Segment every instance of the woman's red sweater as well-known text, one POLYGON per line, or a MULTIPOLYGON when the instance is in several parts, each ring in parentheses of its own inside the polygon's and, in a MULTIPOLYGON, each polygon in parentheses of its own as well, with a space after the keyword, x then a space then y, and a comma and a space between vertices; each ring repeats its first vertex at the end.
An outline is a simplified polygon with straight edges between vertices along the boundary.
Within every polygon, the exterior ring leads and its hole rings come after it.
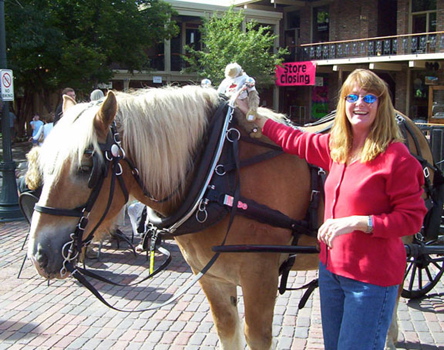
POLYGON ((385 152, 377 156, 374 160, 365 163, 355 162, 348 165, 335 162, 330 158, 329 140, 331 135, 304 132, 268 119, 263 129, 263 134, 282 147, 285 152, 299 156, 308 162, 324 169, 328 174, 325 184, 325 206, 324 219, 346 217, 354 215, 373 215, 373 231, 370 235, 360 231, 356 231, 336 237, 332 249, 321 243, 320 259, 332 273, 356 280, 381 286, 390 286, 402 283, 406 266, 406 253, 401 237, 419 232, 426 212, 425 202, 422 198, 424 179, 421 165, 410 153, 404 144, 397 142, 390 144, 385 152))

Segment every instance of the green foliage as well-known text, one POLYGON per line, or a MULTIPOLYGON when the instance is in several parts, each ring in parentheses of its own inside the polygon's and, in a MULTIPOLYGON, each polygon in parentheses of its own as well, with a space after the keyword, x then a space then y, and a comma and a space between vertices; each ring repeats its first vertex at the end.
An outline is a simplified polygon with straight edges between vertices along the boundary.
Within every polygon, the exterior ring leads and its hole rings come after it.
POLYGON ((5 0, 8 68, 14 70, 16 89, 22 89, 26 92, 54 91, 67 86, 72 87, 79 91, 89 92, 91 88, 99 83, 108 82, 113 75, 112 68, 120 67, 134 71, 148 68, 145 50, 151 46, 177 35, 178 27, 170 19, 175 12, 170 5, 160 0, 35 0, 5 0))
POLYGON ((274 76, 275 66, 281 64, 283 60, 282 56, 288 53, 286 49, 279 48, 277 53, 273 53, 274 41, 276 37, 269 27, 259 25, 256 21, 245 22, 245 16, 243 11, 235 11, 232 7, 223 14, 215 13, 210 17, 203 19, 203 25, 200 29, 202 36, 203 49, 199 51, 191 47, 186 47, 187 55, 183 57, 189 64, 187 71, 197 72, 201 78, 208 78, 217 86, 224 78, 224 70, 226 65, 233 62, 239 63, 247 74, 255 78, 257 85, 268 85, 274 83, 274 76))

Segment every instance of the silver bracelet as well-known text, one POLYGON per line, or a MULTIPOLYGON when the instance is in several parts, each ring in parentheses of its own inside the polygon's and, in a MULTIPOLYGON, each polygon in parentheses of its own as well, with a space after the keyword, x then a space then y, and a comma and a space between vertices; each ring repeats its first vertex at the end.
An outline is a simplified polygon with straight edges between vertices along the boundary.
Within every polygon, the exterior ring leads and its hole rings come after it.
POLYGON ((373 219, 371 215, 370 214, 367 218, 367 230, 365 232, 369 234, 370 233, 372 233, 373 229, 373 219))

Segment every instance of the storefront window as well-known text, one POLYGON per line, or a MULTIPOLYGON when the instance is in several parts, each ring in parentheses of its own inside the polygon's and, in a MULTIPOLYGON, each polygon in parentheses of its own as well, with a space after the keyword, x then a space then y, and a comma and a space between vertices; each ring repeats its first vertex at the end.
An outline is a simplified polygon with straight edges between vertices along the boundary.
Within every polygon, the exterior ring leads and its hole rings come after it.
POLYGON ((316 120, 320 119, 325 116, 329 113, 328 84, 328 75, 317 75, 316 78, 316 84, 313 88, 312 95, 312 103, 311 114, 312 118, 316 120))

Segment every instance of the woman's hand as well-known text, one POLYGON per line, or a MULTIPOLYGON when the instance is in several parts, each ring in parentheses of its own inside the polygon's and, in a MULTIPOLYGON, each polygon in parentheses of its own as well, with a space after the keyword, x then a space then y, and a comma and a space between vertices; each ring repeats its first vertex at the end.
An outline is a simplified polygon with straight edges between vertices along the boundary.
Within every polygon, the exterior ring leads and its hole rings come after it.
POLYGON ((363 235, 367 230, 368 216, 351 216, 349 217, 340 218, 334 219, 327 219, 318 230, 318 234, 317 236, 318 240, 326 244, 329 248, 333 248, 333 243, 335 238, 341 235, 350 233, 354 231, 359 230, 363 231, 363 235))
MULTIPOLYGON (((246 116, 249 111, 249 107, 248 100, 247 98, 243 99, 237 98, 236 101, 236 107, 239 108, 241 112, 246 116)), ((262 129, 264 125, 267 120, 268 119, 258 114, 256 117, 256 119, 254 121, 255 124, 262 129)))

